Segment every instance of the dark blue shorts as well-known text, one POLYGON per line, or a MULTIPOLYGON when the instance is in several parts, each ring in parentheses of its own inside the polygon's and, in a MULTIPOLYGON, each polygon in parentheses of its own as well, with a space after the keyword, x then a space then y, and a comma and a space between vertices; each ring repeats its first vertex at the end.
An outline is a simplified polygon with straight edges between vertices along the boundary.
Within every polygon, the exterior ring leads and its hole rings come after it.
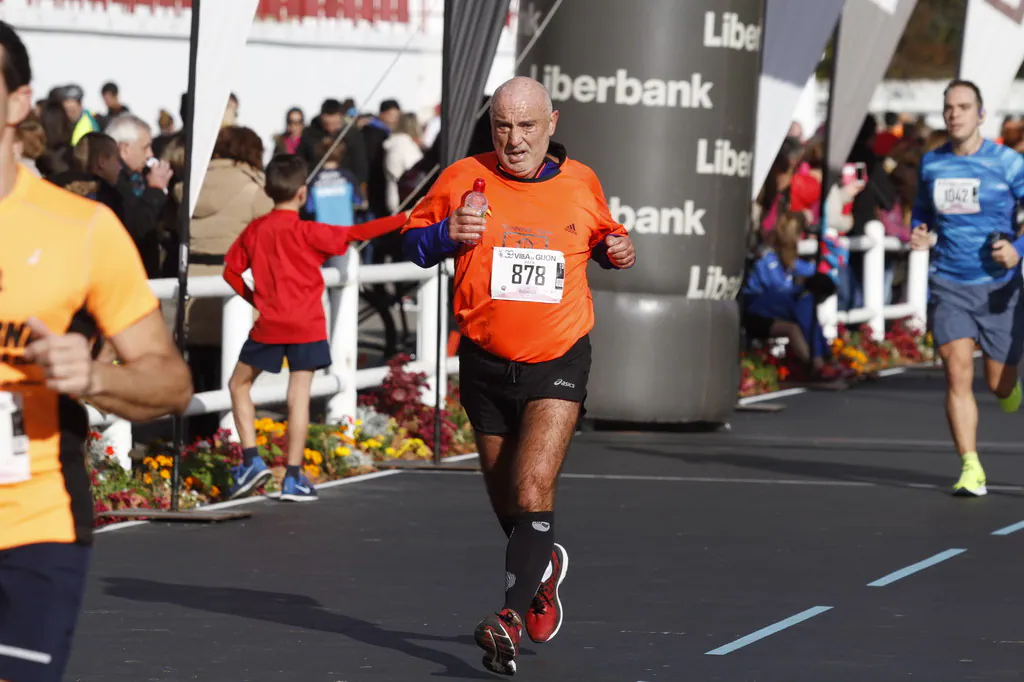
POLYGON ((250 339, 246 340, 239 357, 241 362, 266 372, 279 373, 282 368, 284 358, 287 358, 289 369, 297 371, 314 371, 329 367, 332 363, 329 343, 325 341, 299 344, 264 344, 250 339))
POLYGON ((936 347, 963 338, 969 338, 978 342, 984 354, 993 360, 1006 365, 1018 365, 1024 350, 1024 299, 1021 295, 1022 279, 1017 275, 1005 282, 965 284, 934 275, 929 282, 929 306, 928 317, 936 347))
POLYGON ((0 551, 0 679, 18 682, 60 682, 68 660, 74 631, 82 602, 91 551, 89 546, 63 543, 39 543, 0 551))

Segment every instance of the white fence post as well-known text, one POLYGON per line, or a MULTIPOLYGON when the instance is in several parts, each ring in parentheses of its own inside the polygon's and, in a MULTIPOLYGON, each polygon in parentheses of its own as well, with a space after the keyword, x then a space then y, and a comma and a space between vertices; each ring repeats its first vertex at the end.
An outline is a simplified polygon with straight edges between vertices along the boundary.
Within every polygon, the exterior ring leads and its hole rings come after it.
POLYGON ((115 417, 113 422, 100 432, 104 443, 113 448, 114 452, 112 457, 126 472, 131 470, 130 452, 134 446, 132 432, 132 423, 115 417))
MULTIPOLYGON (((238 295, 233 295, 223 299, 221 377, 221 388, 226 391, 241 350, 253 325, 253 316, 254 312, 252 306, 238 295)), ((220 426, 224 429, 230 429, 231 433, 230 440, 238 443, 238 434, 232 413, 229 410, 221 413, 220 426)))
POLYGON ((834 340, 838 334, 838 295, 834 294, 817 307, 817 314, 822 333, 829 341, 834 340))
POLYGON ((442 389, 442 408, 447 394, 446 348, 447 308, 447 264, 443 262, 438 265, 440 276, 436 270, 429 279, 425 280, 419 291, 419 310, 417 330, 417 360, 435 368, 421 397, 423 403, 431 406, 435 406, 435 382, 440 381, 442 389), (440 322, 441 326, 440 332, 442 357, 440 366, 437 365, 438 349, 438 314, 441 310, 440 322))
POLYGON ((862 291, 864 300, 864 306, 870 313, 868 324, 875 340, 879 340, 884 337, 885 277, 884 271, 885 265, 885 234, 884 227, 880 221, 873 220, 866 223, 864 228, 865 234, 870 243, 864 255, 862 291))
POLYGON ((329 259, 328 265, 338 268, 342 273, 344 283, 340 288, 330 289, 331 329, 330 340, 332 363, 329 372, 341 382, 341 391, 329 399, 327 407, 327 419, 329 423, 340 423, 345 416, 355 417, 357 404, 356 376, 358 357, 359 278, 359 253, 351 248, 345 257, 329 259))
POLYGON ((929 273, 929 258, 930 254, 928 250, 910 250, 908 260, 907 287, 907 301, 913 308, 913 315, 910 325, 923 332, 927 325, 927 297, 929 273))

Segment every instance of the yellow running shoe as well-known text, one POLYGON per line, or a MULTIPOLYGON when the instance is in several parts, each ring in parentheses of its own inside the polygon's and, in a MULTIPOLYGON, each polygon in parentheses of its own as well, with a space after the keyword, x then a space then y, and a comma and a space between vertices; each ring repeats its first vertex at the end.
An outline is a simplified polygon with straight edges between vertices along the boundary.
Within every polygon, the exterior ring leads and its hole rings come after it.
POLYGON ((1005 398, 998 399, 1000 406, 1004 412, 1011 413, 1017 412, 1021 406, 1024 393, 1022 390, 1021 382, 1018 380, 1011 394, 1005 398))
POLYGON ((958 481, 953 488, 953 494, 960 496, 983 496, 987 494, 986 481, 986 476, 976 453, 966 453, 963 457, 962 473, 958 481))

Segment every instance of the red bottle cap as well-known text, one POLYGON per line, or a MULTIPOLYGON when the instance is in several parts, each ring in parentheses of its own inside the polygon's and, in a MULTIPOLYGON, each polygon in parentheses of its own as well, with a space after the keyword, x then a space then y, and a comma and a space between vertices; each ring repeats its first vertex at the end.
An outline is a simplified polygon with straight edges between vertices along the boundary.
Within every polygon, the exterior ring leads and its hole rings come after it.
POLYGON ((479 178, 474 181, 473 190, 474 192, 478 192, 483 193, 485 188, 485 179, 479 178))

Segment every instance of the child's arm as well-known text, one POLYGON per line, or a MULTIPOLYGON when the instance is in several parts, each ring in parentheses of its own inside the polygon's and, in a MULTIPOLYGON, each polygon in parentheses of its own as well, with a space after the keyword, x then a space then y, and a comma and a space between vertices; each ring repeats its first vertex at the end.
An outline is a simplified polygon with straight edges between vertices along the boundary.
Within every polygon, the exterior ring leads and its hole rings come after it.
POLYGON ((313 222, 307 222, 306 241, 315 248, 324 253, 332 255, 344 255, 352 241, 365 241, 399 229, 404 225, 407 219, 407 213, 401 213, 395 216, 376 219, 359 225, 342 227, 313 222))
POLYGON ((247 228, 234 242, 225 255, 225 266, 223 277, 235 292, 250 304, 255 307, 253 291, 247 285, 241 275, 250 265, 249 255, 244 243, 250 233, 247 228))

